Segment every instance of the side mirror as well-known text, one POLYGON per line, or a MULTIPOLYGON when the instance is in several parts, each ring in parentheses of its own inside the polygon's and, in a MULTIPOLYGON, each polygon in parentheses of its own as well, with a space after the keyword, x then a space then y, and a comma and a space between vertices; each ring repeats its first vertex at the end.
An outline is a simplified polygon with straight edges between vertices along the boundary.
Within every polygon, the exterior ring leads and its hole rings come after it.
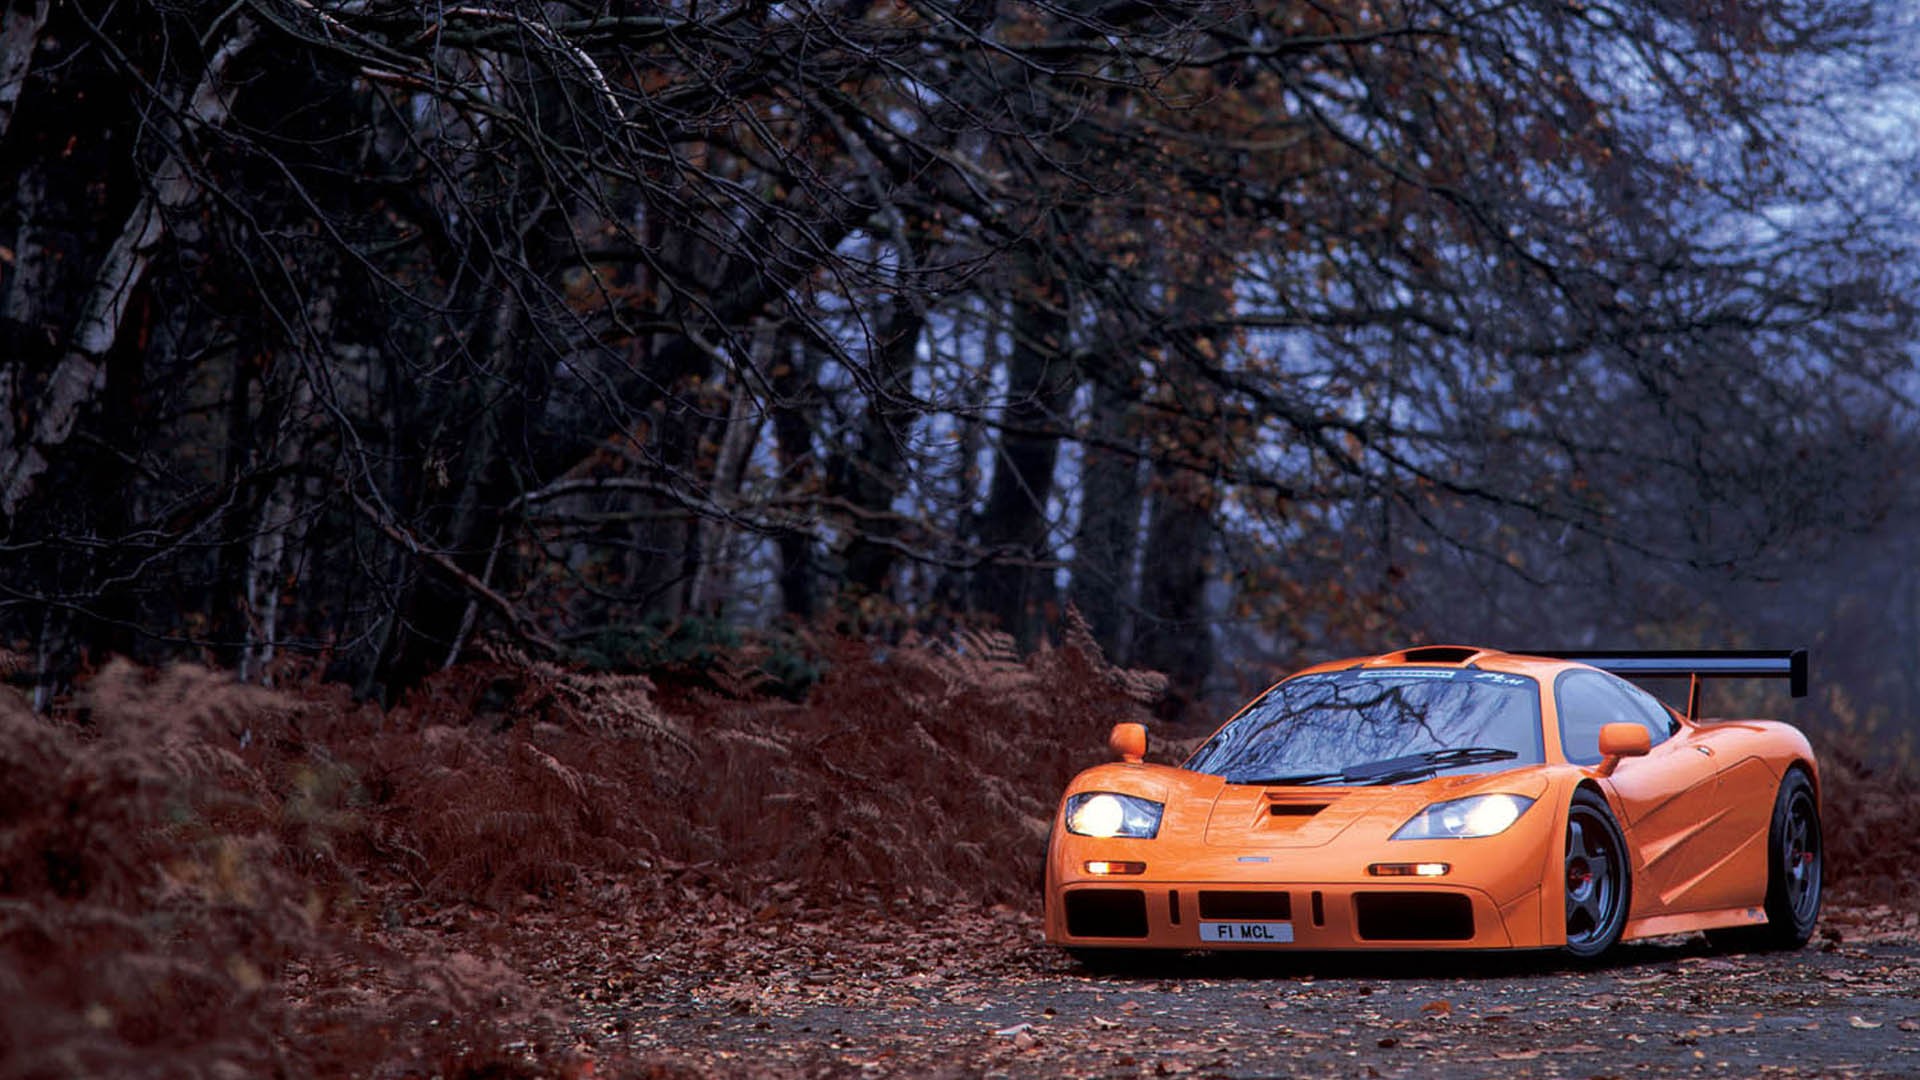
POLYGON ((1121 723, 1114 726, 1109 736, 1108 745, 1111 751, 1121 760, 1128 763, 1141 763, 1147 750, 1147 738, 1146 725, 1139 723, 1121 723))
POLYGON ((1603 774, 1610 774, 1623 758, 1643 756, 1651 751, 1651 739, 1648 730, 1640 724, 1627 722, 1616 722, 1603 725, 1598 736, 1598 747, 1603 759, 1599 767, 1603 774))

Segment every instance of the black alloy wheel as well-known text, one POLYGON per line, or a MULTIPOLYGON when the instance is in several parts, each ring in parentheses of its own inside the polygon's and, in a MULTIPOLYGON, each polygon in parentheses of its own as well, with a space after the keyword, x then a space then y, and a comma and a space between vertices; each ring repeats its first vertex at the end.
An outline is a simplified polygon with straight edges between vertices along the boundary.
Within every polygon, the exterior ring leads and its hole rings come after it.
POLYGON ((1768 885, 1765 903, 1766 925, 1707 932, 1710 942, 1720 948, 1740 950, 1796 949, 1808 942, 1817 923, 1822 897, 1824 846, 1817 802, 1809 776, 1797 766, 1787 773, 1777 794, 1769 831, 1768 885))
POLYGON ((1566 887, 1566 952, 1581 961, 1599 957, 1618 942, 1626 921, 1631 893, 1630 870, 1623 836, 1605 799, 1589 789, 1577 790, 1569 807, 1565 863, 1566 887))

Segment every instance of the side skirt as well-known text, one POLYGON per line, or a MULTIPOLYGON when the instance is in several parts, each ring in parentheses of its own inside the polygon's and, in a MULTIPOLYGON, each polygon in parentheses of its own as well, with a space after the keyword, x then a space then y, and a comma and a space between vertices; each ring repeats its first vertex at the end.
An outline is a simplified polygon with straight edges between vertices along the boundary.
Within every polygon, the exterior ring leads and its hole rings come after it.
POLYGON ((1623 930, 1622 941, 1716 929, 1764 924, 1767 920, 1764 910, 1758 906, 1729 908, 1679 914, 1658 915, 1629 920, 1623 930))

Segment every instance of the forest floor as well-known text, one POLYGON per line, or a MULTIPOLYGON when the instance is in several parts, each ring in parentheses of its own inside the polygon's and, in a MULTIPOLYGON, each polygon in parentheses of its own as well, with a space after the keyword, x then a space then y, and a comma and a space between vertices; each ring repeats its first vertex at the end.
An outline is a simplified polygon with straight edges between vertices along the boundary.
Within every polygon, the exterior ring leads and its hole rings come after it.
POLYGON ((1630 945, 1600 969, 1569 969, 1550 956, 1188 956, 1124 975, 1089 972, 1040 940, 1038 877, 1058 794, 1076 771, 1102 758, 1101 737, 1116 717, 1142 717, 1152 679, 1109 667, 1083 645, 1015 657, 978 636, 957 647, 839 645, 829 674, 803 702, 682 690, 660 694, 647 679, 507 661, 457 666, 393 710, 379 710, 327 685, 267 691, 201 668, 108 664, 50 718, 0 689, 0 1077, 156 1075, 595 1080, 674 1077, 1443 1075, 1920 1075, 1920 778, 1857 732, 1829 723, 1821 774, 1831 899, 1815 943, 1788 955, 1715 954, 1697 937, 1630 945))
MULTIPOLYGON (((1717 953, 1698 934, 1630 944, 1596 969, 1569 968, 1550 955, 1188 955, 1122 974, 1092 973, 1041 941, 1037 917, 1002 906, 940 912, 883 910, 877 902, 865 909, 744 909, 713 902, 670 920, 604 903, 592 922, 573 912, 440 913, 388 943, 406 948, 471 951, 519 972, 559 1015, 587 1074, 633 1076, 1492 1076, 1920 1076, 1920 914, 1860 906, 1832 906, 1814 943, 1791 954, 1717 953)), ((528 1045, 530 1055, 550 1061, 557 1047, 528 1045)))

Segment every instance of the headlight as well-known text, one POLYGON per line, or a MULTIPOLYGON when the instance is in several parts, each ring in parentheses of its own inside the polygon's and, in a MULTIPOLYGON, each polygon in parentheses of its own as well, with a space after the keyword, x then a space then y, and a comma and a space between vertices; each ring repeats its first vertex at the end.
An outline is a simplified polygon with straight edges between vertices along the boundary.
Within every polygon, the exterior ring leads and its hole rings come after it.
POLYGON ((1111 837, 1152 838, 1156 836, 1164 807, 1162 803, 1128 795, 1104 792, 1091 792, 1069 796, 1066 806, 1066 822, 1069 831, 1079 835, 1106 838, 1111 837))
POLYGON ((1396 840, 1468 838, 1486 837, 1499 834, 1514 824, 1536 800, 1515 794, 1500 793, 1475 796, 1431 805, 1411 819, 1391 837, 1396 840))

